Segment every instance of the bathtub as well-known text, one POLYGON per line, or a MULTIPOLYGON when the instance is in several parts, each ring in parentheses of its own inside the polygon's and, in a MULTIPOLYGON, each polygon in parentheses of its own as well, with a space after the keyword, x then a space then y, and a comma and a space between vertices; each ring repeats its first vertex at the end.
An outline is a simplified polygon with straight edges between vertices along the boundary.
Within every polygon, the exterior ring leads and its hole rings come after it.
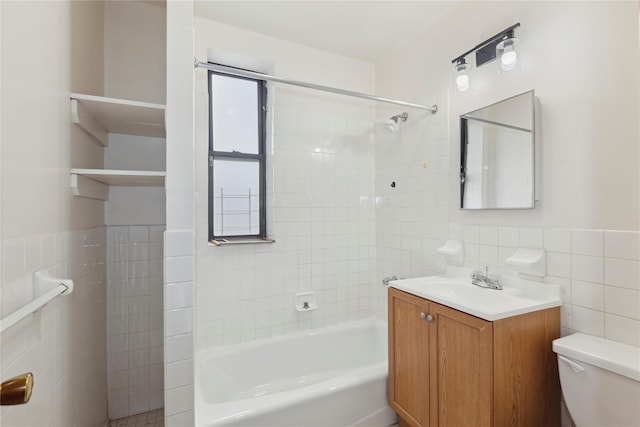
POLYGON ((398 421, 396 415, 387 404, 387 333, 385 324, 372 321, 360 321, 308 332, 260 340, 244 344, 200 351, 196 357, 195 402, 196 424, 201 427, 209 426, 278 427, 290 426, 299 427, 347 427, 386 427, 398 421))

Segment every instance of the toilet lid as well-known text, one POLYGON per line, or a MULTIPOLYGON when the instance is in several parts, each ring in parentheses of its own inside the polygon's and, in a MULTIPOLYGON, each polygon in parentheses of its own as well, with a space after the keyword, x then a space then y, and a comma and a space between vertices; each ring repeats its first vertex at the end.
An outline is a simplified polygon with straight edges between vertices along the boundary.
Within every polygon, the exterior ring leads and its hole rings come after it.
POLYGON ((553 341, 553 351, 561 355, 608 370, 640 382, 640 348, 594 336, 579 333, 575 333, 565 337, 557 339, 553 341))

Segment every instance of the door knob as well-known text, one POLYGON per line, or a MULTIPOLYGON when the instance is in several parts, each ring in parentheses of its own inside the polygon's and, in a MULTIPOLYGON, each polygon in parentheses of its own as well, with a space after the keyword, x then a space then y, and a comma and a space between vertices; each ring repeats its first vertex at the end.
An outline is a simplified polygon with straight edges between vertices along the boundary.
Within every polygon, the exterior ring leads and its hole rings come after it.
POLYGON ((18 405, 27 403, 30 399, 32 393, 33 383, 33 377, 32 373, 27 373, 20 375, 3 382, 0 386, 0 405, 18 405))

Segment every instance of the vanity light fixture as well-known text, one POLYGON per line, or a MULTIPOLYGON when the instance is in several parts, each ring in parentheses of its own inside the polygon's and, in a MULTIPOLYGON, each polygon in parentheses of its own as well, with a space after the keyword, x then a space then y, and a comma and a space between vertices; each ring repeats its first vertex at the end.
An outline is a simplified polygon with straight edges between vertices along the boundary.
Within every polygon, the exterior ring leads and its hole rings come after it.
POLYGON ((471 65, 465 60, 468 55, 475 53, 476 67, 477 68, 498 58, 498 73, 514 70, 517 66, 519 61, 518 53, 516 47, 518 43, 518 39, 514 36, 515 29, 519 27, 521 23, 517 23, 479 44, 473 48, 453 59, 455 80, 457 88, 459 92, 466 92, 470 87, 470 77, 468 73, 471 65))
POLYGON ((456 64, 454 69, 455 75, 455 80, 458 91, 463 92, 469 90, 470 86, 470 78, 468 73, 469 65, 464 58, 459 58, 456 64))

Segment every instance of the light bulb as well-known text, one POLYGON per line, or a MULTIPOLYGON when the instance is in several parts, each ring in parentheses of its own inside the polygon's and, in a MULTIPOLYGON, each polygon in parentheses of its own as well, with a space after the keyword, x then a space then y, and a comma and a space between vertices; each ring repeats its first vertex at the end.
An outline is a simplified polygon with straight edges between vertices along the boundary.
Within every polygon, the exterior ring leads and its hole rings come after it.
POLYGON ((457 88, 459 92, 464 92, 470 89, 470 78, 467 72, 469 69, 469 65, 463 59, 459 59, 457 64, 455 65, 454 70, 455 81, 457 88))
POLYGON ((512 46, 505 46, 505 50, 501 57, 501 66, 503 70, 508 71, 514 68, 517 62, 517 54, 515 50, 514 51, 512 46))
POLYGON ((517 67, 518 60, 518 56, 516 48, 518 41, 515 37, 510 37, 497 44, 496 49, 496 53, 500 60, 499 62, 500 66, 499 70, 506 71, 510 71, 517 67))
POLYGON ((466 74, 459 74, 456 78, 456 83, 457 87, 460 92, 463 92, 469 89, 469 76, 466 74))

